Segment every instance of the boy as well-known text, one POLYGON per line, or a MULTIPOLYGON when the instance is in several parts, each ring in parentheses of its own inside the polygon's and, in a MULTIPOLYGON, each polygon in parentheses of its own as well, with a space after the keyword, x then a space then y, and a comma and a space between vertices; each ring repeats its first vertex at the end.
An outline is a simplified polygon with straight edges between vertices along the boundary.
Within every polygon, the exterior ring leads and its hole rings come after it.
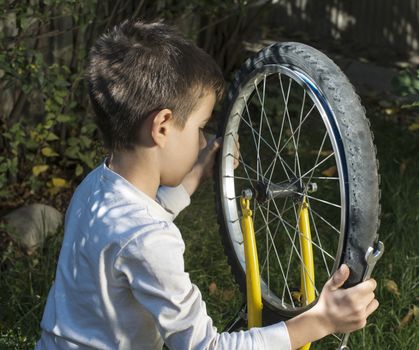
POLYGON ((379 306, 374 297, 375 281, 370 280, 348 290, 339 289, 350 273, 344 265, 326 284, 316 305, 308 311, 291 320, 267 327, 232 333, 217 333, 208 315, 200 293, 184 270, 183 256, 184 244, 180 233, 172 221, 190 202, 190 197, 204 177, 210 172, 220 140, 214 140, 206 146, 202 131, 223 91, 223 78, 219 69, 210 57, 166 24, 126 21, 101 37, 91 51, 88 74, 89 92, 98 125, 111 156, 88 175, 76 190, 66 214, 64 239, 58 263, 55 281, 50 291, 41 325, 43 333, 35 349, 161 349, 164 343, 171 349, 294 349, 333 332, 347 332, 363 327, 367 317, 379 306))

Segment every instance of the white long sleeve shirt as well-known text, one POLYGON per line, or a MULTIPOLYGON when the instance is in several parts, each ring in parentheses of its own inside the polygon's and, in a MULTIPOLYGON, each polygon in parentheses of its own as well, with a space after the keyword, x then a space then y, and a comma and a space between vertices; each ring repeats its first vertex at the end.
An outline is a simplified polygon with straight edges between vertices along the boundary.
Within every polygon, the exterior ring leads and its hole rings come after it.
POLYGON ((191 283, 189 275, 184 269, 183 255, 185 247, 180 232, 173 222, 176 215, 190 203, 190 198, 182 185, 174 188, 160 187, 157 197, 158 202, 143 193, 118 174, 109 169, 106 160, 91 172, 76 189, 65 216, 65 234, 58 262, 55 280, 50 290, 41 323, 42 335, 35 349, 161 349, 164 343, 171 349, 177 350, 190 349, 265 349, 290 350, 290 342, 285 323, 280 323, 266 327, 231 333, 218 333, 206 311, 206 306, 197 287, 191 283))

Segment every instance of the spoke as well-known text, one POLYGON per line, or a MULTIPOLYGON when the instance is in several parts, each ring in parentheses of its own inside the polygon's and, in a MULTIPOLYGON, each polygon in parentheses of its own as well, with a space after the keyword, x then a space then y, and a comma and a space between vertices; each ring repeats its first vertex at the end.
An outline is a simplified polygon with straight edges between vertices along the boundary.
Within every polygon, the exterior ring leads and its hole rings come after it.
MULTIPOLYGON (((273 144, 276 149, 278 148, 275 140, 274 133, 273 135, 272 129, 269 122, 269 118, 268 118, 264 108, 264 101, 265 93, 263 96, 263 102, 260 96, 259 91, 256 84, 255 83, 255 87, 256 93, 258 97, 259 102, 262 106, 262 112, 265 118, 272 140, 273 144)), ((267 171, 266 171, 264 175, 268 174, 267 173, 267 171)), ((265 90, 265 84, 264 86, 264 92, 265 90)), ((266 76, 265 77, 266 79, 266 76)))
MULTIPOLYGON (((260 170, 261 177, 262 175, 263 177, 263 172, 260 157, 260 139, 262 130, 263 120, 264 103, 265 95, 266 79, 266 75, 264 75, 263 86, 263 94, 262 109, 260 117, 259 130, 259 137, 257 147, 257 154, 259 166, 260 169, 256 169, 259 171, 260 170)), ((255 88, 257 91, 257 86, 255 82, 255 88)), ((259 175, 258 178, 259 180, 259 175)))
MULTIPOLYGON (((266 171, 265 175, 265 177, 270 168, 272 167, 270 178, 271 178, 274 171, 274 169, 276 161, 276 157, 279 156, 282 151, 293 137, 295 133, 300 131, 301 127, 308 117, 314 108, 315 106, 313 103, 313 105, 299 125, 285 143, 279 151, 279 148, 280 140, 282 136, 283 127, 283 123, 282 122, 280 134, 278 141, 278 144, 275 158, 274 159, 271 163, 266 171)), ((287 175, 288 179, 289 179, 288 173, 287 175)), ((283 118, 284 122, 285 118, 283 118)), ((295 176, 295 171, 294 174, 295 176)))
MULTIPOLYGON (((288 262, 287 267, 286 278, 288 279, 290 267, 291 267, 291 263, 294 250, 293 250, 291 246, 288 262)), ((298 231, 294 230, 294 235, 292 239, 292 244, 295 245, 295 240, 297 232, 298 231)), ((293 201, 292 205, 295 212, 295 205, 293 201)))
MULTIPOLYGON (((285 115, 288 107, 288 101, 290 89, 292 81, 291 78, 288 87, 287 98, 285 99, 282 83, 281 74, 279 74, 280 83, 281 87, 281 90, 284 102, 284 111, 281 124, 281 129, 279 134, 278 141, 275 145, 276 149, 274 160, 272 167, 271 173, 269 177, 269 184, 271 180, 274 172, 274 171, 277 159, 279 156, 281 160, 283 158, 281 157, 280 156, 280 151, 278 151, 280 144, 282 136, 285 119, 285 115)), ((285 174, 289 181, 290 179, 290 175, 289 177, 288 173, 284 167, 285 174)), ((293 171, 291 169, 291 171, 295 177, 295 170, 293 171)), ((282 165, 282 160, 281 163, 282 165)))
POLYGON ((243 161, 241 157, 239 158, 234 157, 234 155, 230 153, 225 156, 230 156, 239 161, 245 168, 246 175, 247 175, 250 182, 252 181, 249 179, 253 179, 248 175, 247 168, 256 174, 258 172, 249 165, 243 161))
POLYGON ((341 206, 337 204, 329 202, 325 200, 320 199, 306 194, 305 193, 301 193, 297 191, 294 191, 290 189, 291 192, 298 194, 302 196, 306 196, 308 198, 324 203, 334 207, 341 208, 341 206))
POLYGON ((224 197, 227 198, 229 200, 235 200, 241 197, 241 195, 237 195, 239 196, 228 197, 224 197))
MULTIPOLYGON (((267 224, 269 225, 273 222, 279 219, 278 218, 276 215, 275 217, 270 220, 267 224)), ((266 227, 261 227, 255 232, 255 236, 262 230, 266 227)), ((279 225, 277 225, 276 228, 274 235, 274 239, 276 236, 277 232, 279 228, 279 225)), ((289 206, 285 212, 289 211, 294 206, 289 206)), ((265 207, 258 205, 258 209, 260 210, 265 207)), ((273 211, 270 211, 268 208, 269 212, 271 212, 273 211)), ((284 213, 283 211, 282 215, 284 213)), ((266 259, 265 260, 266 262, 266 259)), ((262 269, 263 271, 263 268, 262 269)))
POLYGON ((326 161, 335 154, 333 153, 335 152, 332 153, 325 158, 319 163, 317 164, 312 168, 302 175, 301 177, 304 177, 315 169, 326 161))
MULTIPOLYGON (((303 93, 303 100, 300 112, 299 124, 298 129, 297 140, 296 142, 297 146, 297 150, 299 146, 300 135, 301 129, 302 117, 304 109, 305 103, 306 94, 306 90, 304 88, 303 93)), ((294 169, 296 166, 296 164, 294 164, 294 169)), ((300 174, 301 176, 301 173, 300 174)))
POLYGON ((316 212, 313 208, 310 207, 311 211, 324 222, 328 225, 335 231, 340 235, 341 233, 339 229, 338 229, 334 226, 322 216, 316 212))
MULTIPOLYGON (((265 139, 265 138, 260 135, 259 134, 247 120, 243 118, 243 116, 238 113, 237 113, 242 121, 251 129, 252 134, 254 137, 255 146, 257 149, 257 142, 255 138, 255 134, 258 138, 260 136, 261 141, 263 141, 266 145, 267 147, 271 149, 273 153, 276 153, 276 151, 265 139)), ((250 115, 249 116, 250 118, 250 115)))
MULTIPOLYGON (((268 125, 274 145, 276 149, 276 150, 272 147, 264 137, 262 137, 260 132, 258 133, 253 127, 253 125, 251 121, 250 113, 248 107, 246 99, 245 101, 245 105, 247 114, 249 121, 249 122, 246 121, 243 117, 243 116, 238 113, 237 113, 239 116, 251 130, 255 145, 256 149, 258 146, 258 144, 256 140, 255 135, 258 136, 258 139, 263 141, 275 154, 275 158, 278 157, 280 161, 285 173, 286 173, 288 178, 289 178, 287 170, 285 169, 285 165, 292 173, 292 170, 290 166, 286 163, 284 159, 277 154, 277 151, 278 147, 275 142, 269 122, 268 121, 268 125)), ((267 173, 267 170, 264 175, 265 177, 267 173)), ((259 153, 258 151, 258 155, 259 157, 259 153)))
MULTIPOLYGON (((276 213, 271 210, 270 211, 271 215, 275 216, 283 223, 293 229, 294 229, 299 226, 298 225, 298 224, 295 226, 290 223, 285 219, 280 216, 276 213)), ((310 240, 310 243, 320 250, 322 250, 322 249, 317 243, 312 240, 310 240)), ((336 259, 329 253, 325 250, 323 248, 323 252, 330 258, 334 260, 336 259)), ((262 208, 266 210, 267 208, 260 205, 262 208)), ((302 258, 299 255, 300 259, 302 258)), ((275 204, 274 202, 274 206, 276 206, 275 204)), ((297 251, 298 253, 298 250, 297 251)))
MULTIPOLYGON (((229 153, 227 156, 229 155, 233 157, 234 159, 238 160, 244 165, 244 169, 248 178, 251 184, 251 178, 248 173, 247 168, 248 168, 253 171, 253 172, 257 174, 257 170, 256 172, 252 167, 248 165, 244 162, 242 157, 241 152, 237 152, 239 153, 239 159, 236 158, 233 154, 229 153)), ((227 134, 230 135, 232 137, 236 147, 236 149, 239 149, 237 142, 237 141, 232 133, 227 134)))
POLYGON ((304 118, 300 124, 294 131, 294 133, 290 136, 282 147, 279 151, 280 154, 282 151, 293 137, 296 132, 299 131, 302 126, 309 116, 310 114, 316 106, 313 103, 313 105, 304 118))
MULTIPOLYGON (((288 179, 288 173, 285 168, 285 166, 288 168, 291 173, 295 176, 292 169, 281 156, 276 154, 276 150, 261 136, 261 141, 263 141, 266 145, 275 155, 280 161, 284 169, 284 171, 287 175, 288 179)), ((247 120, 242 117, 238 112, 237 114, 251 130, 253 135, 254 134, 259 137, 259 133, 255 130, 253 128, 247 121, 247 120)), ((257 146, 256 143, 255 146, 257 146)))
MULTIPOLYGON (((323 138, 320 148, 317 154, 313 169, 313 170, 310 175, 309 180, 307 182, 307 188, 308 186, 308 185, 311 181, 311 179, 314 174, 314 170, 315 170, 320 156, 327 136, 327 131, 326 131, 323 138)), ((304 192, 307 192, 307 189, 305 189, 304 192)))
MULTIPOLYGON (((266 239, 266 246, 267 256, 264 261, 261 268, 261 276, 264 270, 266 264, 267 265, 268 277, 268 293, 270 290, 270 280, 269 267, 270 263, 269 258, 269 254, 272 247, 273 246, 271 242, 269 245, 269 238, 267 234, 266 239)), ((274 240, 278 232, 279 226, 277 224, 273 237, 274 240)), ((262 210, 260 209, 262 208, 258 207, 259 210, 262 210)), ((277 220, 276 217, 275 220, 277 220)))
POLYGON ((339 180, 339 177, 319 177, 311 176, 313 177, 305 176, 301 178, 319 179, 320 180, 339 180))
POLYGON ((240 180, 253 181, 257 182, 258 180, 253 178, 247 177, 248 178, 237 176, 227 175, 223 175, 224 178, 231 178, 240 180))
MULTIPOLYGON (((268 223, 269 224, 270 224, 276 220, 278 220, 278 218, 276 215, 275 217, 271 219, 268 223)), ((265 228, 263 227, 260 228, 255 231, 255 236, 265 228)), ((285 214, 287 212, 294 207, 292 206, 291 206, 287 208, 281 215, 285 214)), ((257 206, 260 207, 264 208, 263 206, 259 205, 257 206)))
MULTIPOLYGON (((274 206, 276 207, 277 213, 275 213, 271 211, 271 214, 278 217, 282 224, 287 234, 288 238, 289 238, 294 249, 302 264, 304 270, 306 270, 306 268, 303 262, 303 260, 299 251, 296 247, 294 241, 292 240, 288 230, 286 226, 284 225, 286 224, 295 230, 298 225, 298 220, 296 227, 293 226, 284 219, 279 215, 279 211, 277 207, 275 202, 273 202, 274 206)), ((317 289, 315 286, 314 281, 311 281, 314 287, 317 294, 318 296, 319 294, 317 289)), ((315 243, 311 239, 311 243, 319 248, 315 243)), ((325 254, 329 255, 325 250, 325 254)), ((265 209, 267 208, 262 207, 265 209)))
MULTIPOLYGON (((263 97, 261 98, 256 83, 255 85, 255 89, 260 105, 261 103, 262 109, 262 113, 265 118, 266 122, 267 125, 270 132, 271 137, 275 148, 277 147, 274 136, 272 130, 270 126, 269 119, 266 114, 264 106, 265 96, 265 90, 266 80, 265 80, 264 80, 263 93, 263 97)), ((266 77, 265 75, 265 79, 266 79, 266 77)))
MULTIPOLYGON (((288 104, 290 89, 292 81, 290 78, 290 80, 288 92, 287 99, 286 112, 287 118, 289 125, 290 130, 292 135, 293 144, 295 152, 295 158, 294 173, 298 173, 299 175, 300 179, 301 177, 301 172, 300 167, 298 154, 298 150, 297 143, 294 136, 295 132, 294 132, 292 124, 291 119, 288 108, 288 104)), ((302 128, 298 129, 301 130, 301 129, 302 128)))
POLYGON ((263 212, 264 211, 260 210, 261 215, 266 224, 268 235, 269 233, 269 238, 271 239, 275 254, 279 264, 280 269, 284 279, 284 284, 286 284, 289 296, 294 308, 294 306, 292 296, 288 286, 287 281, 285 278, 285 277, 281 261, 280 260, 279 255, 277 251, 276 246, 275 244, 268 225, 267 224, 265 216, 264 217, 263 212))
MULTIPOLYGON (((256 149, 258 149, 258 144, 256 140, 255 135, 256 131, 254 130, 252 122, 252 118, 251 118, 247 103, 247 100, 243 97, 247 114, 248 120, 249 118, 249 123, 244 119, 242 115, 238 113, 239 116, 246 124, 251 130, 252 135, 256 149)), ((259 167, 260 159, 259 152, 257 152, 257 170, 259 167)), ((259 141, 260 143, 261 136, 259 133, 259 141)), ((268 142, 264 139, 263 139, 266 144, 268 142)))
POLYGON ((319 234, 318 233, 317 226, 314 219, 311 209, 311 207, 312 206, 308 205, 309 213, 310 213, 310 217, 314 227, 317 239, 321 248, 321 252, 323 260, 327 270, 328 276, 329 278, 330 276, 330 272, 328 264, 327 264, 320 238, 319 234))

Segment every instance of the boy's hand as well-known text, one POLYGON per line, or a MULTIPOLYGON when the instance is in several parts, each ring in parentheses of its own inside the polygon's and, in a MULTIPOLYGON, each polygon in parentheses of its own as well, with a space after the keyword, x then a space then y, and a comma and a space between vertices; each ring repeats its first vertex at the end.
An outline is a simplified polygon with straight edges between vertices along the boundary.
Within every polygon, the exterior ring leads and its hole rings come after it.
POLYGON ((317 303, 313 308, 286 322, 291 341, 292 349, 297 349, 305 344, 319 339, 332 333, 344 333, 351 332, 364 327, 368 316, 378 308, 378 302, 375 298, 374 291, 377 285, 376 281, 373 279, 368 280, 348 289, 341 288, 349 276, 349 269, 347 265, 342 265, 324 286, 317 303))
POLYGON ((207 143, 206 147, 201 150, 199 154, 198 159, 193 168, 185 177, 182 184, 185 188, 190 196, 193 194, 199 185, 201 183, 207 178, 211 177, 213 173, 214 162, 216 153, 221 145, 222 139, 221 137, 217 138, 215 136, 207 143))
POLYGON ((318 313, 324 317, 325 325, 327 325, 331 333, 342 333, 351 332, 364 327, 368 316, 377 309, 379 304, 375 297, 374 291, 377 285, 375 279, 370 279, 350 288, 346 289, 341 288, 349 276, 349 269, 347 265, 342 265, 340 269, 336 271, 330 280, 324 286, 318 302, 314 308, 318 313))

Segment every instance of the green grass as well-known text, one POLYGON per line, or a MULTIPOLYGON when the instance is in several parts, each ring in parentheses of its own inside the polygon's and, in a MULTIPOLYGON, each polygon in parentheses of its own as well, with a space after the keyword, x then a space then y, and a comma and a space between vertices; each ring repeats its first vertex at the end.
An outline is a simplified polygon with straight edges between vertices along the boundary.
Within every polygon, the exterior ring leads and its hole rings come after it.
MULTIPOLYGON (((372 110, 372 127, 375 133, 381 167, 380 171, 382 178, 382 219, 379 238, 384 241, 386 250, 383 257, 377 265, 374 275, 378 282, 377 296, 380 302, 380 308, 372 315, 366 328, 351 335, 350 344, 352 349, 416 349, 419 342, 418 322, 416 318, 401 327, 400 322, 412 307, 419 304, 419 283, 418 279, 419 257, 418 246, 419 232, 419 182, 418 135, 408 131, 394 122, 384 120, 380 112, 372 110), (391 293, 386 287, 385 280, 393 280, 397 285, 401 296, 391 293)), ((62 238, 62 231, 58 236, 48 239, 38 254, 27 256, 15 245, 11 244, 0 253, 0 349, 32 349, 40 333, 39 325, 48 291, 53 279, 56 261, 62 238)), ((242 304, 242 296, 232 276, 219 238, 212 186, 210 181, 202 186, 192 198, 192 205, 183 212, 176 220, 186 242, 185 263, 193 282, 198 285, 206 302, 209 315, 213 318, 215 326, 220 330, 230 321, 242 304)), ((313 349, 329 349, 334 347, 324 344, 314 344, 313 349)))

